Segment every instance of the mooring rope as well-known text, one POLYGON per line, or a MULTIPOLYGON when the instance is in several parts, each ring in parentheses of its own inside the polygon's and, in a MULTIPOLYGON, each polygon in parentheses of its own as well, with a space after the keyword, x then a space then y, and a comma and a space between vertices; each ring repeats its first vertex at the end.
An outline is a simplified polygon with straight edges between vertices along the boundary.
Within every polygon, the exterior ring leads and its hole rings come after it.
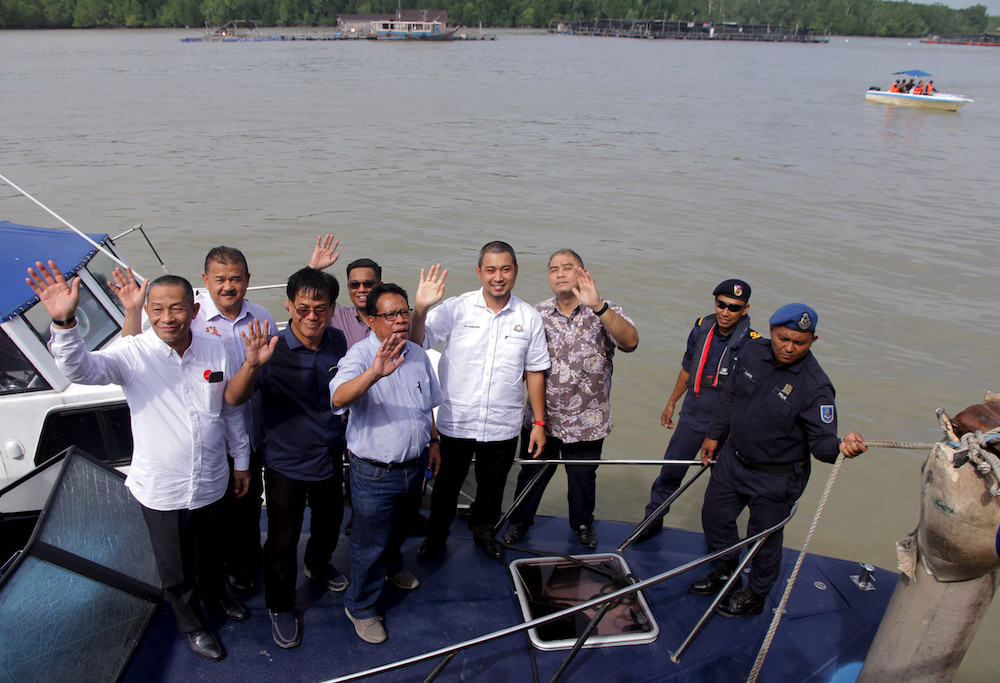
POLYGON ((873 447, 920 450, 928 450, 934 447, 933 443, 912 442, 894 441, 882 441, 864 440, 865 446, 873 447))
MULTIPOLYGON (((810 528, 791 574, 787 582, 786 588, 773 617, 752 669, 747 679, 748 683, 755 682, 760 672, 783 614, 787 605, 791 592, 824 508, 845 456, 840 453, 833 467, 820 500, 810 528)), ((869 445, 873 445, 873 442, 864 442, 869 445)))
POLYGON ((967 452, 970 459, 981 474, 992 477, 992 481, 989 489, 992 496, 1000 498, 1000 459, 993 453, 987 450, 988 444, 992 441, 1000 437, 1000 427, 984 432, 978 431, 962 434, 960 447, 967 452))

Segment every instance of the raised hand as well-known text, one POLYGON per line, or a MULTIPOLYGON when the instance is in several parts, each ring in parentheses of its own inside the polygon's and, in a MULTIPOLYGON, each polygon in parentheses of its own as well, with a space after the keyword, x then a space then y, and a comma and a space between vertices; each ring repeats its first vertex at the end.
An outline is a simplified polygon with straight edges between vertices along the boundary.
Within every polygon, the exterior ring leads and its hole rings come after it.
POLYGON ((120 267, 116 267, 112 273, 114 281, 107 283, 115 292, 126 312, 138 313, 144 306, 149 279, 144 280, 140 286, 136 280, 132 270, 129 266, 124 272, 120 267))
POLYGON ((405 336, 390 335, 382 343, 372 362, 371 370, 375 377, 379 379, 391 375, 402 363, 406 359, 401 354, 405 347, 407 340, 405 336))
POLYGON ((575 272, 578 282, 577 286, 572 289, 573 293, 582 305, 592 308, 596 308, 603 305, 599 296, 594 279, 590 273, 578 265, 575 268, 575 272))
POLYGON ((259 320, 255 318, 248 327, 247 332, 241 332, 241 336, 246 346, 246 363, 252 368, 258 368, 270 360, 278 339, 277 335, 269 338, 269 321, 265 321, 262 328, 259 320))
POLYGON ((415 308, 424 311, 439 302, 443 297, 445 290, 444 282, 448 272, 447 268, 442 271, 440 263, 430 267, 425 276, 425 269, 421 269, 419 284, 415 296, 415 308))
POLYGON ((315 269, 322 270, 335 264, 338 259, 340 254, 336 251, 339 245, 339 240, 335 240, 333 233, 323 236, 317 236, 316 245, 310 259, 308 266, 315 269))
POLYGON ((54 261, 48 260, 48 268, 40 261, 36 262, 35 268, 28 268, 26 282, 39 298, 49 315, 55 320, 66 320, 73 317, 79 303, 80 277, 74 278, 71 285, 67 284, 65 277, 54 261))

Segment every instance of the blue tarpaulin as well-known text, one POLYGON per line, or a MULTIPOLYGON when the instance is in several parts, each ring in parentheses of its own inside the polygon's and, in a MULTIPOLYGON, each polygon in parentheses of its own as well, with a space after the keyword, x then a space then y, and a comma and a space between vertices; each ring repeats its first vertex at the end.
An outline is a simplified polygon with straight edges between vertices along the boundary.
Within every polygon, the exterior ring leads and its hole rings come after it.
POLYGON ((923 78, 932 76, 932 74, 921 70, 909 70, 905 71, 895 72, 891 75, 905 75, 910 76, 916 78, 923 78))
MULTIPOLYGON (((34 266, 35 262, 53 260, 66 275, 74 273, 93 256, 97 249, 76 234, 65 230, 35 227, 0 221, 0 322, 6 322, 25 310, 37 301, 37 297, 25 282, 27 268, 34 266)), ((89 234, 96 243, 106 238, 107 234, 89 234)))

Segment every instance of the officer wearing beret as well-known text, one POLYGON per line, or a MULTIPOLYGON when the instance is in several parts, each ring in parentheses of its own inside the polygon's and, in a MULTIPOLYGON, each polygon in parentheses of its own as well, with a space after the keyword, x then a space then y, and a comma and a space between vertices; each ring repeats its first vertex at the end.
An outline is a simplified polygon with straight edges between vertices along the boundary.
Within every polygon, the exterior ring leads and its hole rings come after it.
MULTIPOLYGON (((661 425, 675 431, 663 456, 665 460, 679 460, 697 457, 714 413, 720 394, 741 349, 748 339, 761 337, 751 329, 748 311, 751 288, 745 281, 729 278, 714 288, 715 313, 698 319, 690 333, 678 376, 661 418, 661 425), (686 396, 675 426, 673 419, 676 403, 686 392, 686 396)), ((645 516, 652 515, 662 503, 678 489, 690 467, 681 465, 664 465, 651 488, 650 500, 645 509, 645 516)), ((662 515, 649 524, 636 538, 636 542, 643 542, 662 531, 662 515)))
MULTIPOLYGON (((851 433, 839 440, 833 386, 811 352, 818 318, 816 312, 806 304, 794 303, 782 307, 769 319, 771 339, 752 340, 744 347, 730 382, 724 388, 700 453, 703 463, 716 462, 701 511, 705 537, 710 553, 721 550, 740 541, 736 520, 744 508, 749 507, 748 537, 762 531, 785 519, 805 488, 810 472, 810 455, 832 464, 840 453, 853 458, 868 449, 859 433, 851 433), (719 452, 720 441, 726 442, 719 452)), ((780 530, 770 536, 753 559, 748 588, 731 593, 716 609, 722 615, 732 617, 761 613, 768 593, 779 576, 783 536, 780 530)), ((711 595, 721 590, 737 566, 738 551, 722 557, 709 575, 689 585, 694 594, 711 595)), ((735 587, 743 585, 738 578, 735 587)))

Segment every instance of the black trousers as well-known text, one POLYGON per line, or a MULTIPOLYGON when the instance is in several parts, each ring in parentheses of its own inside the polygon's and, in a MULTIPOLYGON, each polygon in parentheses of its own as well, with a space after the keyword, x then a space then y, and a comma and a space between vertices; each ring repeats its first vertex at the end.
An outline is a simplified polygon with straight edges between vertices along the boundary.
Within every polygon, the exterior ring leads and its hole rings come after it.
POLYGON ((157 568, 162 585, 164 598, 172 608, 179 632, 186 633, 206 628, 199 598, 208 603, 221 600, 225 592, 221 559, 219 551, 218 502, 201 508, 160 511, 142 506, 143 515, 149 532, 157 568))
POLYGON ((226 531, 222 539, 224 554, 223 560, 227 573, 245 572, 249 566, 258 566, 261 561, 261 544, 260 521, 263 498, 262 461, 259 452, 253 450, 250 455, 250 463, 249 470, 250 480, 248 492, 238 499, 233 492, 233 461, 229 457, 230 469, 230 485, 221 503, 220 516, 220 526, 226 531))
POLYGON ((265 603, 271 612, 289 612, 295 609, 296 582, 298 577, 297 550, 302 528, 306 504, 310 509, 310 534, 304 554, 304 563, 313 573, 324 574, 339 540, 340 528, 344 512, 340 458, 338 453, 334 476, 324 480, 312 481, 292 479, 266 467, 264 476, 267 493, 268 533, 264 546, 263 575, 265 586, 265 603))
MULTIPOLYGON (((585 524, 593 524, 596 501, 596 481, 597 465, 565 465, 568 490, 567 495, 570 527, 576 529, 585 524)), ((556 437, 548 436, 542 459, 599 460, 602 452, 603 440, 566 443, 556 437)), ((558 466, 551 466, 544 473, 541 480, 518 508, 513 511, 510 518, 510 523, 531 525, 543 496, 544 491, 558 466)), ((517 480, 515 498, 523 491, 538 472, 543 470, 543 466, 522 465, 517 480)), ((522 430, 520 453, 521 459, 531 458, 528 452, 530 430, 522 430)))
POLYGON ((517 438, 492 442, 480 442, 473 439, 454 438, 441 434, 440 452, 441 460, 432 495, 430 516, 426 535, 430 539, 441 542, 446 540, 450 532, 450 527, 456 516, 459 493, 468 473, 474 455, 476 459, 475 471, 477 484, 475 499, 470 511, 469 528, 475 536, 485 540, 494 538, 493 527, 501 517, 504 490, 507 476, 512 466, 517 447, 517 438))

